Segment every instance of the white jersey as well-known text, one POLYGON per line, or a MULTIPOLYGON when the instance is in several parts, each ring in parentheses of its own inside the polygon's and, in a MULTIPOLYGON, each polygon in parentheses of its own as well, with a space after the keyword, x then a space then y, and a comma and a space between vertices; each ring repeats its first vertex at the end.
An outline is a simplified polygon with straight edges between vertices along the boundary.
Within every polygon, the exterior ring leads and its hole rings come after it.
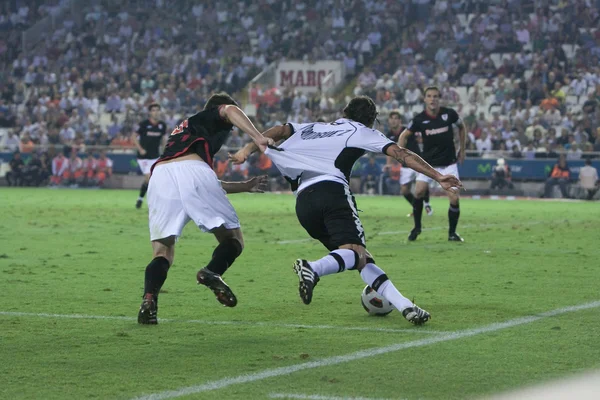
POLYGON ((377 153, 384 153, 387 148, 394 143, 377 130, 369 128, 360 123, 343 118, 331 123, 288 124, 292 129, 292 135, 282 144, 276 148, 270 148, 264 153, 269 157, 284 176, 298 182, 297 193, 313 184, 327 180, 341 183, 348 186, 351 170, 356 161, 367 151, 377 153))

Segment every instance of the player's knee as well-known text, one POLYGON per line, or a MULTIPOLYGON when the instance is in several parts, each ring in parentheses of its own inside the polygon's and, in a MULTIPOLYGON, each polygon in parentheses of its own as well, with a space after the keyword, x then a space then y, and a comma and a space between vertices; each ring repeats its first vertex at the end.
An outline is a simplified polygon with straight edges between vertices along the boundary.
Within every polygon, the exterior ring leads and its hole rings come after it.
POLYGON ((410 193, 410 186, 408 185, 401 185, 401 193, 402 195, 406 195, 406 194, 410 193))
POLYGON ((349 244, 338 247, 341 249, 347 249, 352 250, 355 254, 354 268, 351 268, 359 271, 363 269, 367 262, 366 260, 368 252, 363 246, 352 244, 349 244))

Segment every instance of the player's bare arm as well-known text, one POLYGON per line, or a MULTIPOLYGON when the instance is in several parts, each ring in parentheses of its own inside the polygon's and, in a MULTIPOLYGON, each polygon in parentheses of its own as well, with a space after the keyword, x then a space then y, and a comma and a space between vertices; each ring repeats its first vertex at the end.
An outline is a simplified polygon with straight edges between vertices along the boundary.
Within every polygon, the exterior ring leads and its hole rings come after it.
POLYGON ((460 148, 458 158, 459 163, 462 164, 464 160, 466 155, 465 150, 466 152, 466 128, 464 123, 462 119, 460 117, 456 123, 458 127, 459 131, 459 142, 460 148))
POLYGON ((273 143, 273 141, 266 138, 258 131, 247 116, 239 107, 232 105, 225 105, 219 109, 220 116, 249 135, 256 144, 260 151, 265 151, 268 145, 273 143))
POLYGON ((401 163, 402 166, 410 168, 431 178, 437 181, 442 187, 445 190, 453 191, 453 188, 462 188, 462 183, 455 176, 449 175, 442 175, 418 155, 408 149, 392 144, 386 150, 386 155, 394 158, 401 163))
POLYGON ((405 129, 401 134, 398 139, 397 145, 402 148, 405 148, 407 143, 408 139, 409 136, 413 135, 413 132, 407 129, 405 129))
POLYGON ((264 175, 262 176, 255 177, 246 181, 238 182, 230 182, 220 181, 222 187, 228 194, 237 193, 247 192, 256 193, 263 193, 267 186, 268 182, 268 176, 264 175))
MULTIPOLYGON (((263 133, 264 137, 272 139, 276 143, 280 141, 280 140, 284 140, 290 137, 292 133, 292 128, 288 125, 283 125, 279 126, 276 126, 269 129, 263 133)), ((251 142, 234 154, 229 154, 229 159, 235 164, 241 164, 247 160, 249 156, 258 150, 258 146, 253 142, 251 142)))
POLYGON ((138 135, 135 131, 133 134, 132 132, 132 139, 134 144, 138 150, 138 151, 141 155, 145 155, 146 154, 146 150, 142 147, 138 139, 138 135))

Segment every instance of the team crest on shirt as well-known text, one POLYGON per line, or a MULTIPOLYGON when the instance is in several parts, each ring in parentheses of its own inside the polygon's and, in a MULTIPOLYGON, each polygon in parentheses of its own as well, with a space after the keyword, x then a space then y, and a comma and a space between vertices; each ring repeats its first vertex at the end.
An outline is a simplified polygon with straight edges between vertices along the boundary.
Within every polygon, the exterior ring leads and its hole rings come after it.
POLYGON ((442 117, 443 120, 446 121, 447 121, 448 117, 448 114, 443 114, 442 117))

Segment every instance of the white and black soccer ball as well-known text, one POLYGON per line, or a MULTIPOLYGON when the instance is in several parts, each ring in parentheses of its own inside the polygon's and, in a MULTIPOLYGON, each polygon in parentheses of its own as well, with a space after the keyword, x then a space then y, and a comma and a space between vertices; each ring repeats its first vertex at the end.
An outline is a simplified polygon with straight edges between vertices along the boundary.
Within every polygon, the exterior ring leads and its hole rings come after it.
POLYGON ((364 309, 371 315, 384 316, 390 313, 394 310, 394 306, 387 300, 380 295, 374 290, 370 286, 366 286, 363 290, 361 296, 361 302, 364 309))

